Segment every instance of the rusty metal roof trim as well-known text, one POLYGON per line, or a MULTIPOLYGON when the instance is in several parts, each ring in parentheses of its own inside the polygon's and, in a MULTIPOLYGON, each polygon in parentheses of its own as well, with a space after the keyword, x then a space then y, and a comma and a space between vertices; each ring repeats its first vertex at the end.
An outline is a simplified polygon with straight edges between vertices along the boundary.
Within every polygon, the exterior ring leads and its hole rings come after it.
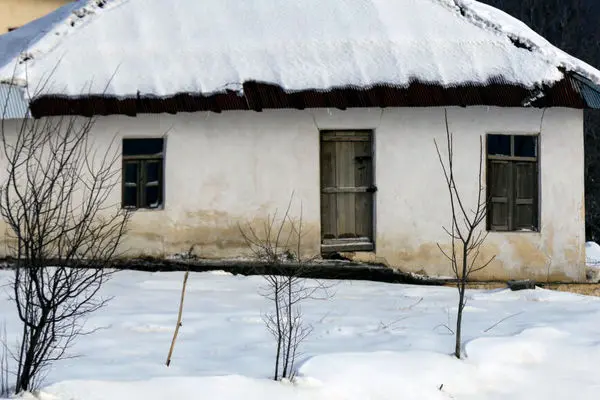
POLYGON ((282 88, 273 84, 251 81, 243 83, 243 92, 228 91, 207 96, 181 93, 167 98, 147 97, 139 94, 135 97, 121 98, 106 96, 90 96, 74 98, 51 96, 44 96, 34 99, 31 104, 31 110, 34 117, 57 115, 80 115, 87 116, 119 114, 133 116, 146 113, 169 113, 207 111, 248 110, 259 111, 270 109, 335 108, 339 109, 360 108, 467 106, 534 107, 565 107, 582 109, 590 106, 585 100, 579 84, 568 76, 552 86, 532 89, 506 83, 501 78, 492 80, 485 85, 477 84, 467 84, 450 87, 414 81, 407 87, 398 87, 383 84, 367 88, 353 87, 335 88, 327 91, 307 90, 295 92, 287 92, 282 88))

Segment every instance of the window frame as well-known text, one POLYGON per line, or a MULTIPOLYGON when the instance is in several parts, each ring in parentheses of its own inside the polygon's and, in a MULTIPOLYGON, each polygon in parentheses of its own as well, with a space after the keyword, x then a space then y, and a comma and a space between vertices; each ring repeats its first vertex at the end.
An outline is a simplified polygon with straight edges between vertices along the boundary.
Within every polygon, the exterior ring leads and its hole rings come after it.
POLYGON ((123 150, 125 141, 130 140, 147 140, 162 139, 162 148, 161 152, 153 154, 128 155, 122 154, 122 161, 121 170, 122 174, 121 183, 121 208, 127 210, 133 211, 138 210, 160 210, 164 208, 164 195, 165 185, 164 178, 166 137, 123 137, 121 142, 123 150), (158 186, 158 205, 154 207, 145 206, 146 190, 149 186, 149 182, 146 181, 146 164, 159 162, 158 175, 158 183, 150 186, 158 186), (126 164, 133 164, 137 165, 136 184, 135 182, 136 192, 136 206, 129 206, 125 204, 125 191, 126 187, 131 187, 126 180, 126 164))
POLYGON ((486 231, 491 232, 518 233, 539 233, 541 230, 541 211, 540 196, 541 190, 540 155, 540 142, 541 136, 539 133, 519 132, 488 132, 486 135, 485 152, 486 160, 486 173, 485 177, 487 206, 486 213, 486 231), (517 202, 515 167, 518 163, 531 163, 534 165, 535 181, 535 187, 532 199, 533 213, 533 224, 532 229, 516 228, 515 213, 517 202), (492 218, 492 197, 490 189, 491 185, 491 163, 495 161, 507 162, 510 167, 508 182, 507 202, 508 224, 507 229, 502 229, 494 228, 492 218), (510 155, 490 155, 488 145, 490 136, 499 136, 501 135, 510 137, 510 155), (515 137, 519 136, 530 136, 535 138, 535 156, 531 157, 525 156, 515 156, 515 137))

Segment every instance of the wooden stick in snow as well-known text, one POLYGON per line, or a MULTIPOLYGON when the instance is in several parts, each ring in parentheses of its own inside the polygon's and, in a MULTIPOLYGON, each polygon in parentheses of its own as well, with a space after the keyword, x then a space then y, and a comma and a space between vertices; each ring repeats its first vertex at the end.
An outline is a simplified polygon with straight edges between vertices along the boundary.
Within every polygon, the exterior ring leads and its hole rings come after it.
POLYGON ((179 329, 181 325, 182 314, 186 285, 189 274, 189 271, 186 271, 184 277, 182 288, 180 303, 177 322, 172 341, 169 351, 166 363, 166 367, 170 366, 171 359, 175 344, 179 329))

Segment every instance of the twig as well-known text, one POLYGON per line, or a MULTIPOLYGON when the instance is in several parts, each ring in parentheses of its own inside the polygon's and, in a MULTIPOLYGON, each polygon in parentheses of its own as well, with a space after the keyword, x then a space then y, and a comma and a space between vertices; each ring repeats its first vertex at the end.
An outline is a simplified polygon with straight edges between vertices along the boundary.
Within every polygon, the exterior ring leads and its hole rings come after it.
POLYGON ((440 327, 444 327, 445 328, 453 335, 456 333, 446 324, 440 324, 436 326, 432 329, 434 330, 440 327))
POLYGON ((516 313, 508 316, 500 320, 488 328, 483 331, 484 332, 486 333, 494 328, 504 321, 513 317, 523 314, 523 311, 516 313))

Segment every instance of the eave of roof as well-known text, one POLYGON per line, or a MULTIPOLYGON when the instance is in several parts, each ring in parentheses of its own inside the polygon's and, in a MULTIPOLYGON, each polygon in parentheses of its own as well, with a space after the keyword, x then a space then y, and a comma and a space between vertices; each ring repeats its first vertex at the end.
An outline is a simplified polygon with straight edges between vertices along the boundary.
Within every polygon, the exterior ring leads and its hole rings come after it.
POLYGON ((600 89, 597 93, 597 101, 588 101, 594 97, 582 94, 591 90, 584 82, 570 76, 551 86, 536 91, 505 83, 500 78, 490 82, 485 86, 473 84, 450 87, 414 82, 404 88, 382 85, 366 88, 339 88, 327 91, 308 90, 288 93, 276 85, 257 82, 244 82, 242 94, 231 91, 206 96, 180 93, 174 96, 162 98, 141 96, 125 98, 106 96, 90 96, 75 98, 52 96, 44 96, 34 99, 31 104, 31 110, 34 117, 61 115, 80 115, 84 116, 105 115, 125 115, 134 116, 147 113, 168 113, 208 111, 217 112, 232 110, 247 110, 260 111, 270 109, 335 108, 339 109, 358 108, 469 106, 530 107, 600 108, 600 89))

